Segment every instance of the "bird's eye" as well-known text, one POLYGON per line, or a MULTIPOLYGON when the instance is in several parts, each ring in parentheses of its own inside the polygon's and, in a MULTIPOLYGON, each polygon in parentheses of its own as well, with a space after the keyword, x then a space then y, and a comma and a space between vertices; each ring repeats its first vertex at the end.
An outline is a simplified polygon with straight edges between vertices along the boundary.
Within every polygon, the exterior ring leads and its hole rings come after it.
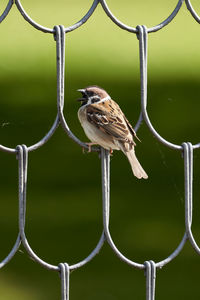
POLYGON ((97 96, 95 97, 93 97, 91 101, 93 103, 97 102, 101 99, 97 96))

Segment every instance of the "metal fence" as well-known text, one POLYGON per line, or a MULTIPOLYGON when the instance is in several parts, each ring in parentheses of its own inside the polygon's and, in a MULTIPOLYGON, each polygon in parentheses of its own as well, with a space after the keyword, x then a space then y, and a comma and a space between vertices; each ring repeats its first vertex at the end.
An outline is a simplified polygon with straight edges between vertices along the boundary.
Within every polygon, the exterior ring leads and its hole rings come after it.
POLYGON ((18 218, 19 224, 19 233, 16 241, 11 251, 7 256, 0 264, 1 269, 14 257, 21 243, 22 243, 28 254, 38 263, 48 270, 56 271, 60 274, 61 280, 61 295, 62 300, 69 300, 69 292, 70 272, 83 266, 96 256, 103 246, 104 242, 108 243, 116 255, 125 263, 135 268, 140 269, 145 271, 146 279, 146 299, 151 300, 155 299, 155 291, 156 269, 161 268, 173 260, 182 250, 188 239, 195 251, 200 255, 200 249, 193 236, 192 229, 192 207, 193 199, 192 195, 193 185, 193 150, 200 148, 200 144, 193 145, 188 142, 178 145, 172 143, 163 138, 156 130, 153 126, 148 116, 147 107, 147 50, 148 34, 158 31, 169 24, 177 14, 184 2, 191 14, 198 23, 200 23, 200 18, 193 8, 189 0, 179 0, 177 5, 169 17, 156 26, 149 28, 145 26, 130 27, 123 23, 114 16, 107 5, 106 0, 95 0, 86 15, 78 22, 71 26, 66 28, 62 25, 56 26, 53 29, 44 27, 37 23, 26 13, 19 0, 10 0, 0 18, 0 23, 5 19, 14 3, 23 17, 29 23, 36 29, 53 35, 56 43, 57 77, 57 116, 49 132, 39 141, 35 144, 28 147, 24 145, 19 145, 14 149, 0 144, 0 150, 11 153, 16 155, 19 163, 19 214, 18 218), (65 63, 65 34, 74 30, 83 25, 92 15, 98 4, 101 5, 108 17, 119 27, 136 35, 139 41, 141 92, 141 112, 135 128, 136 132, 143 120, 151 132, 159 141, 167 147, 182 152, 184 160, 185 190, 185 233, 179 245, 170 256, 159 262, 147 261, 143 264, 135 262, 129 259, 120 252, 116 246, 111 236, 109 229, 109 206, 110 184, 110 155, 108 151, 97 147, 91 149, 100 153, 101 160, 102 180, 103 218, 103 232, 95 249, 83 260, 73 265, 69 265, 65 262, 58 265, 53 265, 41 259, 32 249, 26 237, 25 229, 26 209, 26 193, 28 165, 28 153, 41 147, 50 139, 60 124, 69 137, 82 147, 87 148, 88 146, 77 138, 70 129, 67 123, 63 112, 64 104, 64 85, 65 63))

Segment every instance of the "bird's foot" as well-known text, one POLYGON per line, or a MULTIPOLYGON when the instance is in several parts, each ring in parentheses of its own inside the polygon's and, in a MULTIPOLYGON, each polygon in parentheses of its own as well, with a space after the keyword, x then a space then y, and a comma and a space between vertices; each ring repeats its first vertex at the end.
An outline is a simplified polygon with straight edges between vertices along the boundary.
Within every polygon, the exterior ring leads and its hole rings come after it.
MULTIPOLYGON (((85 143, 88 147, 88 153, 92 152, 92 148, 90 148, 94 145, 96 145, 96 143, 91 143, 93 142, 89 143, 85 143)), ((85 153, 85 148, 83 148, 83 153, 85 153)))
POLYGON ((114 155, 113 154, 113 149, 111 147, 109 152, 110 156, 114 155))

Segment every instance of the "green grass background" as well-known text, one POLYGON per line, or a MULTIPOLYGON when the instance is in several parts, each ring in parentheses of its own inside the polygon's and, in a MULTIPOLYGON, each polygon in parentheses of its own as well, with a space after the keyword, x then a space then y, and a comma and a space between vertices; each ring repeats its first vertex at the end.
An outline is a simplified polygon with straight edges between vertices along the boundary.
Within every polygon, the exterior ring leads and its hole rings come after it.
MULTIPOLYGON (((102 232, 102 214, 100 161, 95 153, 83 155, 81 148, 72 141, 60 127, 51 139, 43 148, 29 154, 26 232, 31 247, 43 260, 56 265, 65 261, 72 265, 88 255, 96 245, 102 232)), ((169 256, 179 244, 184 233, 184 189, 183 160, 180 153, 169 149, 160 144, 143 124, 137 133, 142 141, 136 148, 137 155, 149 176, 147 181, 139 181, 133 177, 129 164, 122 153, 115 152, 111 160, 111 207, 110 228, 113 239, 122 253, 132 260, 140 263, 152 259, 157 262, 169 256)), ((14 5, 8 16, 0 25, 0 143, 13 148, 22 143, 29 146, 40 140, 50 128, 56 116, 56 63, 55 42, 51 34, 45 34, 35 29, 24 20, 14 5)), ((177 144, 187 141, 194 143, 199 142, 200 78, 200 25, 195 22, 184 4, 172 23, 160 31, 149 35, 148 80, 148 112, 154 127, 166 139, 177 144)), ((83 141, 87 140, 77 119, 78 104, 75 100, 79 96, 76 90, 90 84, 97 84, 105 88, 119 104, 132 124, 136 123, 140 110, 140 93, 138 41, 135 35, 119 29, 107 16, 99 4, 96 11, 84 26, 66 35, 66 67, 65 116, 72 131, 83 141)), ((102 299, 106 300, 145 299, 145 279, 143 271, 131 268, 118 259, 106 243, 99 255, 86 266, 72 273, 70 279, 70 299, 102 299)), ((7 300, 45 300, 60 299, 60 280, 57 273, 48 271, 30 259, 22 246, 10 263, 0 270, 0 299, 7 300)), ((157 273, 156 299, 199 299, 200 259, 188 242, 180 255, 173 261, 157 273)), ((14 244, 18 231, 18 220, 17 161, 14 155, 0 152, 1 171, 0 176, 0 234, 1 238, 0 255, 1 260, 6 256, 14 244)), ((88 0, 27 1, 23 0, 22 4, 30 16, 39 23, 50 28, 58 24, 69 26, 79 20, 88 10, 92 2, 88 0)), ((149 27, 159 23, 169 15, 176 5, 177 0, 157 1, 106 0, 110 9, 122 22, 135 27, 139 24, 144 24, 149 27)), ((199 203, 200 165, 199 150, 194 151, 194 207, 193 230, 196 240, 200 243, 199 203)), ((200 15, 199 0, 193 0, 192 4, 200 15)), ((2 0, 0 7, 1 13, 8 1, 2 0)))

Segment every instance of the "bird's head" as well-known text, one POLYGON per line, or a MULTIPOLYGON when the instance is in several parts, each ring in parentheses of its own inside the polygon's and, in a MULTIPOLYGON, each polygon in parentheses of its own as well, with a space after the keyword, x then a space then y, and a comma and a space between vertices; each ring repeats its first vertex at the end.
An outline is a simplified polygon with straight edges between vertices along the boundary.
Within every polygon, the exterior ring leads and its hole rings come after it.
POLYGON ((81 102, 81 106, 88 104, 93 104, 97 102, 106 100, 110 99, 110 97, 107 92, 103 89, 97 86, 89 86, 83 89, 78 89, 79 93, 80 91, 82 95, 82 97, 76 100, 81 102))

